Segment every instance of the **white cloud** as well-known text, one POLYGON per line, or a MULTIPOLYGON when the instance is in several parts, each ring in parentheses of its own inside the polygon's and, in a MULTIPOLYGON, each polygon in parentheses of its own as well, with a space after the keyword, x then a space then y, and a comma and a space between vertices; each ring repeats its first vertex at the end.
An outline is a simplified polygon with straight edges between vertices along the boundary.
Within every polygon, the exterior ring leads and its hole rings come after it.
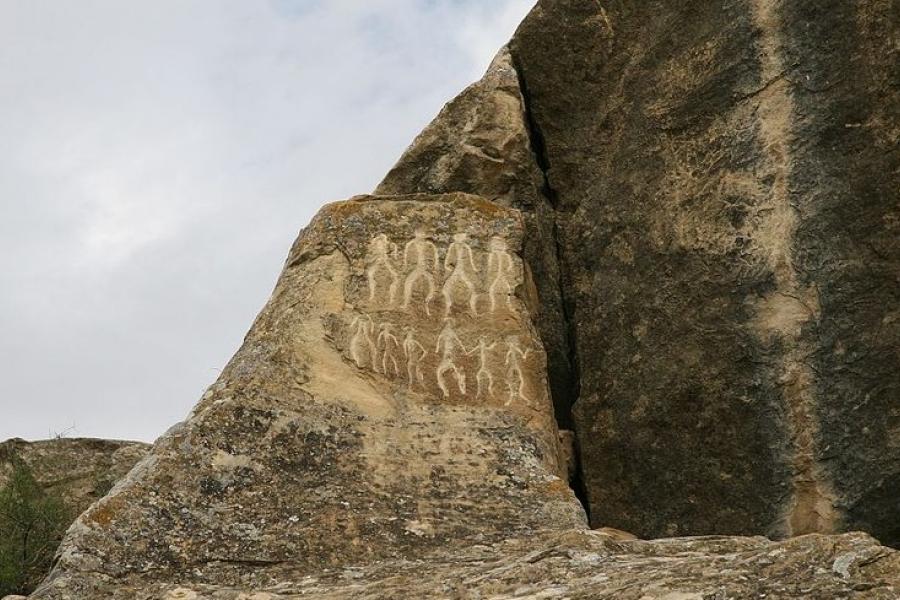
POLYGON ((478 76, 532 4, 532 0, 165 0, 140 3, 117 0, 6 0, 0 4, 0 317, 0 436, 40 437, 76 425, 76 435, 151 439, 185 414, 233 352, 268 294, 294 236, 323 203, 371 190, 415 135, 451 97, 478 76))

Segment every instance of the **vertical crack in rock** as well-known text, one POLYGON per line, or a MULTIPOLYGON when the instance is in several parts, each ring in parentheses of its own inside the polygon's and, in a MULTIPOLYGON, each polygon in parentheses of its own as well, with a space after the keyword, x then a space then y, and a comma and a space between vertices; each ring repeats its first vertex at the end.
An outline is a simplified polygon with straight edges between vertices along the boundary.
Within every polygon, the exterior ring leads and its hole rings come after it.
POLYGON ((549 180, 549 171, 550 165, 544 137, 532 112, 530 94, 523 70, 520 66, 516 56, 512 54, 513 65, 516 71, 521 93, 524 111, 525 124, 529 135, 530 148, 543 178, 542 193, 544 197, 555 210, 558 204, 558 197, 549 180))
POLYGON ((568 271, 561 239, 559 201, 558 194, 551 184, 549 176, 550 163, 543 134, 532 112, 530 94, 524 73, 515 54, 511 52, 512 63, 519 83, 524 112, 524 119, 528 134, 530 148, 542 176, 541 192, 552 214, 552 231, 557 270, 557 285, 565 328, 562 333, 566 347, 569 372, 572 380, 570 390, 571 396, 566 402, 569 411, 568 420, 575 434, 573 453, 574 469, 570 483, 574 492, 584 507, 590 523, 590 507, 585 486, 577 431, 571 413, 580 394, 580 370, 577 351, 574 307, 566 291, 565 278, 568 271))
POLYGON ((818 436, 814 374, 807 358, 814 350, 803 338, 803 327, 819 317, 818 291, 813 287, 804 288, 799 281, 792 256, 794 238, 799 224, 798 208, 792 204, 789 183, 792 160, 790 146, 794 104, 789 82, 784 76, 778 0, 753 0, 751 4, 755 23, 760 33, 761 80, 767 85, 760 94, 759 131, 764 154, 772 169, 771 212, 758 231, 758 240, 768 251, 768 261, 774 273, 777 289, 758 303, 755 324, 757 333, 768 341, 779 340, 785 350, 779 368, 779 383, 783 388, 793 447, 792 496, 782 517, 784 533, 789 536, 834 531, 836 524, 833 490, 815 456, 815 447, 818 436))
POLYGON ((571 430, 571 376, 559 288, 553 226, 553 207, 543 192, 544 177, 530 142, 520 81, 508 48, 504 47, 498 53, 482 79, 470 86, 444 107, 438 115, 415 140, 377 188, 376 194, 397 194, 447 192, 465 192, 479 195, 497 204, 521 210, 525 216, 528 233, 523 250, 530 271, 526 292, 549 359, 549 378, 558 426, 571 430))
MULTIPOLYGON (((510 49, 504 46, 498 53, 482 79, 470 86, 448 104, 414 141, 376 189, 376 194, 393 194, 465 192, 478 195, 498 205, 512 207, 522 212, 528 233, 525 237, 522 256, 528 267, 527 282, 523 290, 547 355, 548 375, 557 427, 561 430, 573 429, 572 406, 577 395, 578 378, 575 372, 573 345, 570 341, 571 318, 564 302, 555 193, 547 179, 548 166, 540 133, 530 120, 526 90, 510 49)), ((568 448, 572 437, 562 433, 561 440, 568 448)), ((576 453, 573 447, 565 456, 570 457, 576 453)))

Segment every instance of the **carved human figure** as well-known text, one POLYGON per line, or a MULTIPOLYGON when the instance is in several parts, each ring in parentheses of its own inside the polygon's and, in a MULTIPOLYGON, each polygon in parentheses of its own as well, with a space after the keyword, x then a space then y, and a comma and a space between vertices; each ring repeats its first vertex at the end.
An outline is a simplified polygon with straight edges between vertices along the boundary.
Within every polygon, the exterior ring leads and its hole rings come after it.
POLYGON ((468 352, 467 355, 478 354, 479 358, 479 367, 476 375, 477 389, 477 398, 484 396, 485 389, 489 397, 493 397, 493 375, 489 368, 489 352, 497 346, 497 341, 489 345, 486 342, 486 338, 482 336, 479 341, 478 345, 468 352))
POLYGON ((397 245, 389 240, 385 234, 379 234, 370 241, 369 248, 369 265, 367 269, 367 274, 369 289, 369 302, 376 300, 379 276, 385 275, 389 280, 386 302, 389 306, 394 303, 399 282, 399 274, 392 264, 392 256, 396 257, 398 250, 397 245))
POLYGON ((377 350, 374 338, 375 325, 370 316, 356 316, 350 327, 354 329, 354 333, 351 339, 349 348, 351 357, 359 368, 363 368, 367 363, 374 371, 378 370, 377 350))
POLYGON ((445 313, 449 316, 453 303, 454 290, 462 284, 468 294, 469 308, 473 316, 477 316, 477 300, 476 287, 472 280, 479 271, 474 260, 473 252, 467 241, 468 237, 467 233, 458 233, 453 236, 454 241, 449 245, 444 262, 444 270, 451 273, 446 279, 442 288, 442 293, 445 300, 445 313))
POLYGON ((509 397, 506 403, 507 406, 515 400, 520 399, 527 403, 528 399, 525 394, 525 378, 523 372, 523 366, 522 362, 526 360, 531 351, 522 349, 520 345, 518 336, 510 336, 507 340, 507 345, 508 349, 505 358, 507 384, 509 393, 509 397))
POLYGON ((437 339, 436 352, 441 358, 436 371, 438 385, 445 397, 450 397, 450 391, 446 379, 447 372, 451 372, 455 378, 460 394, 466 394, 466 377, 464 368, 457 364, 458 359, 467 352, 462 342, 453 328, 452 320, 447 319, 444 326, 437 339))
POLYGON ((508 309, 513 310, 512 300, 514 292, 512 282, 515 277, 515 270, 512 258, 508 251, 507 244, 503 238, 493 237, 489 244, 490 251, 487 261, 487 267, 488 275, 491 280, 488 290, 490 301, 491 312, 496 312, 499 302, 504 301, 508 309))
POLYGON ((419 229, 415 231, 414 238, 405 245, 404 252, 404 272, 408 272, 404 284, 404 296, 403 309, 408 308, 417 284, 421 281, 425 284, 426 290, 425 307, 426 313, 430 315, 430 303, 435 295, 435 283, 433 272, 438 269, 439 261, 438 250, 434 243, 427 238, 424 230, 419 229))
POLYGON ((406 361, 407 372, 410 388, 418 381, 420 385, 424 383, 424 375, 422 369, 422 362, 429 352, 415 339, 412 328, 408 327, 405 330, 406 334, 403 343, 403 348, 406 361))
POLYGON ((377 347, 381 353, 381 359, 382 373, 385 375, 390 375, 389 366, 391 366, 394 375, 399 377, 400 371, 398 361, 398 356, 401 346, 399 341, 393 332, 393 325, 390 323, 381 323, 377 340, 377 347))

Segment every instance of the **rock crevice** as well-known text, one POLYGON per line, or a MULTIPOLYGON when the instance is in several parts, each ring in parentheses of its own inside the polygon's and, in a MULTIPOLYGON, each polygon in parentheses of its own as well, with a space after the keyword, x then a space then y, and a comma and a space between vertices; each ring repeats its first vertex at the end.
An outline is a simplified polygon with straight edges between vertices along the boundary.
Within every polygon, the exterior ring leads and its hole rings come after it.
POLYGON ((520 88, 523 107, 524 123, 527 128, 529 145, 542 177, 541 192, 549 209, 544 218, 550 220, 555 261, 557 268, 555 284, 558 290, 558 301, 564 329, 562 333, 570 382, 567 388, 553 390, 556 395, 565 394, 566 398, 555 397, 554 402, 557 407, 557 420, 560 427, 573 430, 573 455, 574 465, 570 483, 590 519, 590 505, 585 488, 578 433, 572 412, 578 399, 581 380, 576 340, 577 332, 573 300, 566 290, 567 265, 562 245, 561 225, 560 220, 565 217, 559 207, 559 197, 550 180, 550 163, 543 135, 532 112, 528 84, 514 52, 510 51, 512 64, 515 69, 520 88))

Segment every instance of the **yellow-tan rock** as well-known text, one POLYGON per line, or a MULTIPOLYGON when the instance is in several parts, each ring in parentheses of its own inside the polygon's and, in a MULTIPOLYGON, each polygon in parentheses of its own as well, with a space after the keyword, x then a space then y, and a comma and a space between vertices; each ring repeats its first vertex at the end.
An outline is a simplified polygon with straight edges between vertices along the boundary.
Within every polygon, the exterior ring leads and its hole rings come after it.
POLYGON ((59 565, 37 597, 132 598, 136 591, 161 583, 186 587, 208 585, 264 589, 293 581, 388 560, 415 560, 428 553, 497 543, 510 536, 585 527, 584 512, 567 484, 546 376, 545 354, 530 317, 521 252, 524 230, 522 214, 468 194, 358 197, 325 207, 295 243, 272 297, 235 356, 186 421, 169 432, 142 463, 104 499, 82 515, 63 544, 59 565))

